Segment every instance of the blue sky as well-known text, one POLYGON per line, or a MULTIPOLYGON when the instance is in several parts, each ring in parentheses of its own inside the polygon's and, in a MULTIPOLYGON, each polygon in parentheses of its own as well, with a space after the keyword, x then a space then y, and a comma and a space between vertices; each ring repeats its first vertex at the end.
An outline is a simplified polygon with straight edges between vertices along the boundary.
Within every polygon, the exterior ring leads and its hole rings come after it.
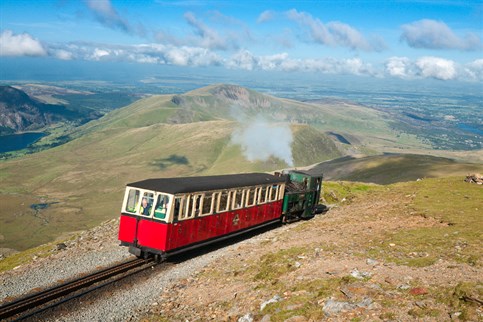
POLYGON ((199 67, 225 69, 229 72, 248 71, 255 74, 259 71, 270 72, 355 75, 374 78, 429 79, 481 82, 483 78, 483 1, 268 1, 173 1, 155 0, 149 1, 69 0, 47 1, 21 1, 5 0, 0 2, 0 59, 19 67, 50 64, 54 60, 65 62, 65 73, 75 73, 76 65, 86 61, 98 64, 99 68, 107 68, 114 62, 159 66, 172 65, 195 70, 199 67))

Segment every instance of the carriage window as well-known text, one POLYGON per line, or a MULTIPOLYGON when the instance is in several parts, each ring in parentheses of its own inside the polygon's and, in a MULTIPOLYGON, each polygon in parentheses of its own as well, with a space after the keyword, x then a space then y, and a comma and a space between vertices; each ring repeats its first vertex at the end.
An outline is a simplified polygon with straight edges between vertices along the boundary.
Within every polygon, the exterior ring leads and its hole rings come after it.
POLYGON ((229 193, 228 191, 224 191, 218 194, 218 212, 220 212, 227 211, 229 208, 229 193))
POLYGON ((157 198, 154 215, 155 218, 160 219, 165 219, 168 211, 168 207, 170 202, 170 197, 167 195, 163 194, 159 194, 157 198))
POLYGON ((283 183, 280 187, 279 185, 278 192, 278 198, 277 200, 283 199, 284 191, 284 186, 283 183))
POLYGON ((154 199, 154 193, 146 192, 143 195, 141 202, 141 204, 139 207, 139 214, 145 216, 151 216, 151 211, 153 207, 154 199))
POLYGON ((239 209, 243 207, 244 195, 243 190, 236 190, 232 192, 232 201, 233 199, 232 209, 239 209))
POLYGON ((256 189, 252 188, 253 189, 248 189, 246 194, 247 196, 246 205, 247 207, 250 206, 254 205, 256 200, 255 201, 255 197, 256 189))
POLYGON ((203 199, 202 210, 201 215, 207 215, 212 213, 212 200, 213 194, 211 193, 205 193, 203 199))
POLYGON ((139 190, 135 189, 130 189, 128 194, 128 198, 126 203, 125 210, 126 212, 135 213, 136 213, 136 205, 138 204, 139 200, 140 194, 139 190))
POLYGON ((259 189, 259 196, 258 200, 259 204, 261 204, 266 203, 267 199, 267 187, 262 187, 260 188, 259 189))
POLYGON ((176 221, 179 219, 183 219, 184 217, 184 209, 185 211, 184 205, 185 197, 177 197, 175 198, 174 207, 174 221, 176 221))
POLYGON ((192 196, 192 203, 191 201, 192 208, 191 215, 190 217, 192 218, 200 214, 201 210, 201 205, 202 195, 198 194, 192 196))
POLYGON ((273 185, 271 188, 270 197, 270 201, 274 201, 277 200, 278 185, 273 185))

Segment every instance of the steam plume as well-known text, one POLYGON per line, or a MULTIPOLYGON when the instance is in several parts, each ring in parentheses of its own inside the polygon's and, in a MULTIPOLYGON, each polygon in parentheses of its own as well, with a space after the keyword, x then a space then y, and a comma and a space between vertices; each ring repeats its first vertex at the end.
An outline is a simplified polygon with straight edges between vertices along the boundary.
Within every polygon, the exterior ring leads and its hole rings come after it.
POLYGON ((281 159, 289 166, 293 166, 293 159, 291 147, 293 141, 292 132, 288 123, 272 123, 260 114, 253 118, 248 117, 242 113, 235 106, 232 110, 232 115, 235 110, 239 111, 234 116, 238 121, 241 126, 232 133, 232 142, 241 145, 244 156, 250 161, 267 161, 271 156, 281 159))

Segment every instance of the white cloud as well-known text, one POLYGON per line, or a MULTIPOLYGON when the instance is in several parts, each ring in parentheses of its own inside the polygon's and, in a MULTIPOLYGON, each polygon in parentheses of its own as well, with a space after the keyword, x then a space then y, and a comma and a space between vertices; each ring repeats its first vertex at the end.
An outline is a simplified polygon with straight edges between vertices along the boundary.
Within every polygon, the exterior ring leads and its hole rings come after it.
POLYGON ((132 34, 144 35, 144 28, 141 24, 136 28, 129 23, 128 20, 122 17, 113 6, 110 0, 84 0, 88 8, 94 15, 95 19, 103 25, 109 28, 121 30, 121 31, 132 34))
POLYGON ((454 61, 437 57, 425 56, 413 61, 406 57, 392 57, 387 60, 385 66, 385 70, 388 75, 405 79, 422 78, 432 78, 440 80, 451 80, 456 79, 462 75, 458 70, 458 66, 454 61))
POLYGON ((339 22, 329 22, 327 25, 329 31, 332 36, 333 40, 336 44, 354 49, 373 50, 372 46, 368 42, 360 32, 354 28, 346 24, 339 22))
POLYGON ((193 27, 196 33, 199 37, 199 45, 204 48, 226 50, 229 46, 229 42, 227 38, 220 35, 216 30, 209 27, 199 20, 196 17, 193 13, 187 11, 184 16, 189 25, 193 27))
POLYGON ((60 50, 56 50, 53 52, 53 56, 61 60, 71 60, 74 58, 73 53, 63 49, 58 49, 60 50))
POLYGON ((254 55, 250 52, 246 50, 241 50, 235 54, 230 58, 226 64, 227 67, 230 68, 237 69, 252 70, 256 68, 258 64, 258 61, 254 55))
POLYGON ((300 12, 295 9, 292 9, 286 12, 287 18, 296 22, 301 25, 309 28, 310 38, 315 42, 321 44, 335 47, 336 46, 347 47, 355 50, 376 51, 384 48, 380 38, 378 39, 376 43, 372 44, 356 29, 349 25, 341 22, 336 21, 325 24, 317 18, 305 12, 300 12))
POLYGON ((110 56, 111 52, 104 49, 95 48, 93 52, 90 57, 90 60, 94 60, 97 61, 103 58, 103 57, 110 56))
POLYGON ((10 31, 5 31, 0 34, 1 56, 42 55, 47 55, 63 60, 114 61, 185 66, 222 66, 226 68, 254 71, 308 72, 312 73, 362 75, 377 77, 386 76, 405 79, 428 78, 443 80, 483 81, 483 59, 478 59, 466 64, 457 64, 455 61, 439 57, 427 56, 412 60, 406 57, 391 57, 382 65, 374 66, 358 57, 346 59, 338 59, 329 57, 304 59, 291 57, 288 53, 284 52, 268 55, 257 55, 245 49, 236 52, 230 56, 222 56, 211 49, 193 46, 181 46, 157 44, 153 43, 134 45, 119 45, 79 42, 64 44, 51 44, 45 47, 37 40, 27 34, 15 35, 10 31))
POLYGON ((454 61, 436 57, 423 57, 418 59, 415 64, 419 69, 419 73, 422 77, 427 78, 433 78, 443 80, 450 80, 455 79, 457 75, 455 63, 454 61))
POLYGON ((475 33, 469 33, 463 38, 457 36, 444 22, 427 19, 424 19, 400 26, 403 31, 401 35, 401 40, 405 41, 411 47, 415 48, 438 49, 449 49, 472 50, 477 50, 481 48, 481 40, 475 33))
POLYGON ((259 16, 257 20, 257 23, 263 23, 269 21, 273 19, 275 14, 274 12, 270 10, 265 10, 267 11, 262 12, 259 16))
POLYGON ((363 62, 360 58, 342 59, 340 60, 331 58, 315 59, 298 59, 290 58, 287 53, 282 53, 271 55, 261 56, 257 56, 246 50, 242 50, 231 56, 225 63, 225 67, 233 69, 276 71, 295 72, 293 71, 310 72, 316 72, 332 74, 343 74, 364 75, 379 76, 370 64, 363 62))
POLYGON ((386 72, 391 76, 403 78, 409 78, 414 76, 414 72, 411 71, 411 66, 412 64, 409 58, 405 57, 391 57, 386 61, 385 68, 386 72))
POLYGON ((142 63, 163 64, 169 64, 181 66, 214 66, 222 64, 223 60, 219 55, 209 50, 198 47, 178 46, 155 44, 125 45, 106 45, 86 43, 72 43, 65 46, 58 46, 50 50, 50 54, 55 57, 62 59, 74 59, 96 61, 122 61, 142 63))
POLYGON ((210 12, 211 21, 215 21, 215 27, 210 27, 200 19, 193 12, 185 12, 184 19, 191 28, 191 32, 180 35, 168 29, 159 30, 154 33, 154 37, 157 42, 167 45, 197 47, 199 47, 211 50, 215 50, 226 51, 239 48, 238 43, 242 40, 252 40, 251 31, 244 23, 232 17, 224 15, 217 11, 210 12))
POLYGON ((465 80, 478 81, 483 81, 483 59, 477 59, 467 64, 463 67, 462 76, 465 80))
POLYGON ((0 35, 0 56, 43 56, 47 55, 47 51, 39 41, 35 39, 30 35, 26 33, 20 34, 15 34, 10 30, 4 30, 0 35))

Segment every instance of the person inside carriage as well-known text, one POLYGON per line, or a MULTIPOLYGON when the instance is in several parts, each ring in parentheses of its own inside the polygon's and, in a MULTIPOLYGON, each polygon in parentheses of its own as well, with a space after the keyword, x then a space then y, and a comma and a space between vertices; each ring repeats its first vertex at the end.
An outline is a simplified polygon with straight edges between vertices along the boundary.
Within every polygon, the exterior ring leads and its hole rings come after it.
POLYGON ((147 198, 143 198, 141 204, 140 208, 140 212, 139 212, 141 215, 148 216, 150 215, 151 208, 151 204, 148 202, 147 198))
POLYGON ((161 219, 165 219, 166 217, 167 210, 170 200, 169 196, 161 194, 158 197, 155 209, 154 216, 156 218, 161 219))

